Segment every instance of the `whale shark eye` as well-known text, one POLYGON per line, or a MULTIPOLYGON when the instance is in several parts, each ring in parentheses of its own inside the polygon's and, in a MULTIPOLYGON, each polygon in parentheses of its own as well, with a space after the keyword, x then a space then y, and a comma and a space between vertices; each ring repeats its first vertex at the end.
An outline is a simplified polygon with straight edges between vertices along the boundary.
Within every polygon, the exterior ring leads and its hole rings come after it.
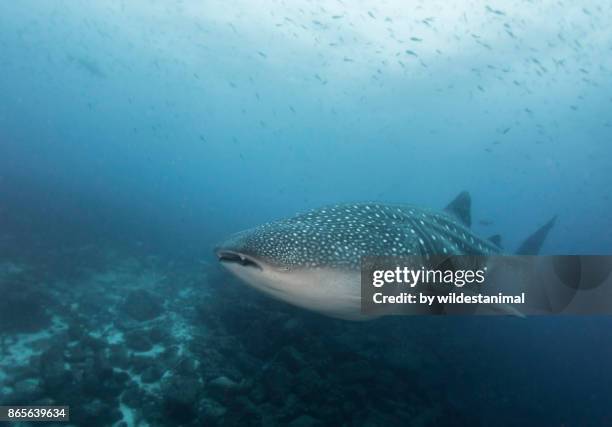
POLYGON ((262 270, 262 267, 254 260, 252 258, 239 253, 227 251, 221 251, 217 254, 219 262, 233 263, 241 265, 247 267, 251 267, 256 268, 262 270))

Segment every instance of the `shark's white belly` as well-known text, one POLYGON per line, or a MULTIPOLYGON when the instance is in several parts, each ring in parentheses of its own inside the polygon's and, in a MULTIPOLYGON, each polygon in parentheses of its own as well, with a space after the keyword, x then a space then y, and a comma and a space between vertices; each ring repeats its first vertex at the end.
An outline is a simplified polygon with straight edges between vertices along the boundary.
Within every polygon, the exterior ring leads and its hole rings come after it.
POLYGON ((350 320, 368 320, 374 316, 361 314, 361 279, 359 270, 321 269, 309 269, 289 271, 261 271, 245 269, 237 266, 230 265, 226 267, 249 285, 273 297, 297 306, 325 314, 329 316, 350 320))

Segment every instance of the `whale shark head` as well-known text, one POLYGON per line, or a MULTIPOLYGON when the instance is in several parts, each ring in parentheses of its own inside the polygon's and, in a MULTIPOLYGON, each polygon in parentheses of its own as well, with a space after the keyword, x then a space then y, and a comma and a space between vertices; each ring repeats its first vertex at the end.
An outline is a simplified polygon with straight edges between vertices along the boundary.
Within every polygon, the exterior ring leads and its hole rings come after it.
POLYGON ((360 318, 360 299, 359 288, 354 286, 355 281, 359 279, 359 270, 352 266, 348 258, 341 262, 331 262, 330 258, 324 258, 325 242, 317 243, 320 231, 310 236, 304 232, 305 223, 286 220, 267 224, 235 234, 216 247, 214 251, 220 263, 234 275, 250 286, 272 297, 300 307, 336 317, 354 320, 360 318))

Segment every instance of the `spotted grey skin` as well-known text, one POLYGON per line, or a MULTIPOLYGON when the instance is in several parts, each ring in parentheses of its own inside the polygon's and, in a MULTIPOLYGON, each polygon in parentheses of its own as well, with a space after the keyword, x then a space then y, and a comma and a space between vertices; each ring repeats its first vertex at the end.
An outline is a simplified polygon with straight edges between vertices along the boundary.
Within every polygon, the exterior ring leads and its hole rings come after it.
MULTIPOLYGON (((501 252, 501 248, 491 241, 476 236, 469 228, 471 220, 469 195, 464 191, 442 212, 413 206, 372 203, 343 204, 324 207, 235 234, 216 248, 215 252, 222 265, 249 285, 271 296, 298 306, 336 317, 355 320, 362 319, 360 299, 360 270, 361 258, 367 256, 422 256, 426 258, 435 255, 489 255, 501 252)), ((547 230, 529 242, 527 249, 534 250, 536 244, 541 245, 547 230)))
POLYGON ((226 246, 232 246, 243 254, 259 258, 276 267, 289 269, 312 268, 334 268, 359 269, 362 256, 389 256, 418 255, 426 257, 435 254, 478 254, 485 255, 499 252, 500 248, 487 240, 479 238, 450 214, 417 207, 368 203, 335 205, 313 210, 290 218, 266 224, 236 235, 226 246))

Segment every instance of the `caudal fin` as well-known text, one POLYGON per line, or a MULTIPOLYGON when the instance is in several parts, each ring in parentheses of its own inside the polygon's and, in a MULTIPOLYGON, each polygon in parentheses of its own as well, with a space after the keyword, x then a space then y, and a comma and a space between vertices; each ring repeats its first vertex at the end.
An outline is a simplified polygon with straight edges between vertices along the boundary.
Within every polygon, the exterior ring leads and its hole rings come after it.
POLYGON ((526 239, 524 241, 520 246, 516 252, 517 255, 537 255, 539 252, 551 228, 554 226, 557 216, 554 216, 544 225, 537 230, 526 239))

